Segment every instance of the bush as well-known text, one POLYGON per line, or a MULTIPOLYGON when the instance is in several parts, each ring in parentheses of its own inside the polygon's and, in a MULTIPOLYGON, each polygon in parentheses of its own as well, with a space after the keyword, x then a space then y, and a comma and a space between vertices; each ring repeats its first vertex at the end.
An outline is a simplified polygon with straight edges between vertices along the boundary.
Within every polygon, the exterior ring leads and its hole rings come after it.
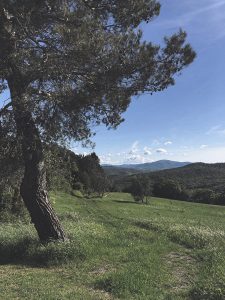
POLYGON ((83 198, 84 197, 82 192, 79 190, 72 190, 71 193, 71 195, 79 198, 83 198))
POLYGON ((18 187, 15 187, 14 190, 7 191, 1 190, 0 197, 0 213, 1 211, 0 217, 0 221, 3 222, 13 222, 17 220, 18 219, 22 221, 27 222, 30 220, 27 210, 24 204, 20 195, 20 191, 18 187))
POLYGON ((76 190, 83 192, 84 186, 81 182, 77 182, 73 184, 73 189, 76 190))
POLYGON ((214 204, 219 205, 225 205, 225 191, 219 193, 215 193, 214 198, 214 204))
POLYGON ((147 177, 143 177, 145 176, 137 178, 135 177, 133 180, 131 185, 129 189, 129 191, 136 202, 140 202, 144 203, 144 198, 146 201, 146 205, 147 203, 148 196, 151 196, 151 187, 150 182, 147 177))

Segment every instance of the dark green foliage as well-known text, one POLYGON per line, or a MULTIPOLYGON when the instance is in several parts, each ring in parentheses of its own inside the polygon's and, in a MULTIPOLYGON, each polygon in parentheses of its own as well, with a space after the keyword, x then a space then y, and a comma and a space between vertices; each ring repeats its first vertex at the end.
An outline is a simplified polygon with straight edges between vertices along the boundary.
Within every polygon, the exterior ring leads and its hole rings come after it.
POLYGON ((214 192, 214 194, 213 198, 214 204, 219 205, 225 205, 225 191, 220 191, 222 192, 214 192))
POLYGON ((196 189, 192 192, 191 196, 191 200, 194 202, 203 203, 214 204, 216 195, 215 194, 213 190, 205 188, 203 190, 203 188, 201 189, 196 189))
POLYGON ((141 178, 147 176, 152 183, 153 187, 153 196, 175 199, 187 201, 199 202, 218 205, 225 205, 225 194, 224 190, 225 178, 225 164, 223 163, 212 164, 194 163, 183 167, 146 173, 128 176, 110 176, 110 178, 113 182, 113 191, 120 191, 129 192, 129 188, 134 177, 141 178))
POLYGON ((80 182, 75 182, 73 185, 74 190, 77 190, 82 192, 84 188, 84 185, 80 182))
MULTIPOLYGON (((94 153, 91 154, 86 156, 79 156, 77 160, 78 165, 78 169, 81 171, 77 174, 77 180, 83 184, 84 189, 88 196, 92 193, 97 193, 97 195, 102 197, 104 194, 109 188, 109 182, 104 172, 104 171, 100 165, 100 162, 98 156, 94 153)), ((75 189, 74 185, 73 188, 75 189)))
MULTIPOLYGON (((20 191, 41 240, 58 239, 65 240, 65 234, 48 200, 43 145, 62 144, 66 141, 74 140, 91 143, 90 139, 93 134, 93 125, 103 124, 110 128, 116 128, 123 120, 122 113, 126 111, 133 97, 146 92, 155 93, 175 84, 175 75, 179 73, 194 60, 195 54, 190 45, 186 43, 186 33, 181 30, 170 37, 164 38, 164 46, 154 45, 143 41, 141 31, 138 27, 141 23, 150 21, 160 13, 160 4, 155 0, 130 0, 125 2, 116 0, 85 1, 81 0, 12 0, 14 1, 2 0, 0 4, 0 93, 9 88, 11 99, 0 110, 0 142, 9 137, 10 142, 18 143, 23 159, 18 160, 20 164, 16 173, 24 173, 20 191)), ((75 180, 78 165, 72 164, 71 155, 66 155, 58 164, 66 163, 69 167, 69 172, 59 167, 60 173, 56 174, 52 160, 48 160, 49 167, 48 182, 66 189, 70 182, 81 181, 89 194, 95 188, 101 193, 94 177, 101 176, 96 167, 92 173, 84 166, 83 180, 75 180)), ((82 164, 91 165, 95 158, 91 156, 91 161, 81 159, 82 164)), ((7 149, 13 149, 11 144, 7 149)), ((2 157, 6 156, 4 150, 2 157)))
MULTIPOLYGON (((6 137, 11 137, 13 141, 18 140, 25 166, 23 179, 20 191, 37 229, 40 239, 45 240, 52 238, 65 240, 65 235, 47 199, 43 144, 49 145, 53 142, 62 143, 69 140, 76 140, 88 144, 93 133, 93 125, 103 124, 110 128, 116 128, 123 120, 122 113, 126 111, 133 97, 146 92, 152 93, 164 90, 168 87, 175 84, 175 75, 179 73, 194 60, 195 54, 190 45, 186 43, 186 33, 182 30, 171 36, 164 39, 164 46, 154 45, 143 41, 141 30, 137 27, 144 22, 151 21, 154 17, 159 15, 161 5, 155 0, 130 0, 125 2, 116 0, 85 1, 81 0, 28 0, 1 0, 0 5, 0 93, 8 87, 11 95, 11 100, 0 111, 0 141, 6 137)), ((66 157, 65 161, 70 164, 70 174, 64 174, 67 180, 63 184, 67 183, 71 174, 74 179, 75 167, 71 165, 70 158, 66 157)), ((84 183, 86 190, 91 191, 93 187, 93 181, 86 178, 84 183)), ((53 173, 51 182, 58 178, 53 173)))
POLYGON ((169 180, 173 180, 177 182, 186 188, 191 190, 201 188, 208 188, 220 192, 224 190, 225 176, 225 164, 223 163, 210 164, 200 163, 195 163, 184 167, 169 170, 165 170, 156 172, 149 173, 150 178, 154 178, 159 181, 164 179, 169 180))
MULTIPOLYGON (((85 141, 89 140, 92 133, 92 125, 102 123, 109 127, 115 127, 123 121, 121 115, 127 108, 133 95, 137 95, 146 91, 152 93, 163 90, 175 83, 174 75, 180 72, 193 61, 195 54, 190 45, 186 43, 186 33, 182 31, 164 39, 165 43, 163 47, 142 41, 142 33, 138 28, 139 24, 150 21, 160 13, 160 4, 154 0, 129 1, 124 2, 107 0, 95 1, 68 0, 64 1, 34 1, 21 0, 9 1, 3 0, 0 4, 0 47, 0 90, 6 89, 8 80, 16 76, 24 95, 28 96, 25 107, 33 116, 33 120, 41 135, 42 139, 47 142, 51 140, 58 141, 68 138, 85 141)), ((1 120, 1 127, 10 132, 15 132, 15 121, 12 114, 9 110, 11 102, 0 113, 5 116, 1 120)))
POLYGON ((109 191, 110 187, 110 182, 108 178, 105 174, 101 173, 99 173, 92 177, 92 186, 93 190, 99 197, 103 197, 105 192, 109 191))
POLYGON ((223 191, 221 192, 216 192, 215 190, 204 188, 200 188, 202 189, 195 189, 191 194, 191 201, 201 203, 213 204, 220 205, 225 205, 225 196, 223 191))
POLYGON ((144 199, 147 205, 148 199, 148 197, 152 195, 152 192, 151 183, 147 177, 134 177, 132 181, 131 185, 128 189, 128 190, 131 194, 136 202, 140 202, 144 203, 144 199))
POLYGON ((49 189, 67 190, 68 191, 72 189, 75 179, 75 177, 78 171, 77 160, 78 162, 78 156, 73 152, 69 150, 64 147, 60 147, 55 144, 48 146, 46 144, 45 151, 45 156, 47 175, 47 180, 49 189))
MULTIPOLYGON (((99 159, 95 153, 86 156, 78 155, 64 147, 61 147, 55 144, 45 145, 45 157, 48 188, 51 190, 61 190, 69 192, 72 190, 78 190, 82 193, 90 194, 95 193, 101 197, 109 188, 109 181, 99 163, 99 159)), ((4 211, 4 217, 2 213, 2 218, 9 219, 11 214, 21 216, 23 216, 25 209, 19 192, 19 188, 22 177, 23 167, 20 161, 20 155, 14 157, 11 153, 10 159, 6 160, 0 156, 2 167, 0 170, 0 183, 0 209, 4 211)))
POLYGON ((188 200, 188 196, 186 192, 184 190, 179 183, 171 180, 162 180, 164 181, 156 182, 154 183, 153 188, 153 195, 157 197, 173 199, 178 200, 188 200))
POLYGON ((5 187, 1 186, 0 191, 0 222, 13 222, 17 219, 19 218, 20 220, 27 221, 29 220, 27 211, 21 198, 19 188, 15 186, 16 187, 11 186, 5 187))

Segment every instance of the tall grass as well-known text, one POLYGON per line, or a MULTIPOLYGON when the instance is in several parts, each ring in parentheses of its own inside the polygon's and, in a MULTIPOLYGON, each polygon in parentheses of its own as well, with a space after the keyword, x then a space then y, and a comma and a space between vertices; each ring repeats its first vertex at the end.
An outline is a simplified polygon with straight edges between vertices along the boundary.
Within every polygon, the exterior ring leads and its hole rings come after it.
POLYGON ((60 192, 51 194, 51 199, 65 228, 69 238, 68 242, 43 244, 38 241, 33 225, 26 221, 5 219, 0 221, 0 270, 2 277, 0 284, 1 295, 2 299, 29 299, 31 292, 33 299, 155 299, 225 299, 225 245, 224 241, 225 227, 224 221, 225 209, 220 207, 151 198, 148 205, 135 204, 129 194, 113 193, 102 199, 85 199, 60 192))

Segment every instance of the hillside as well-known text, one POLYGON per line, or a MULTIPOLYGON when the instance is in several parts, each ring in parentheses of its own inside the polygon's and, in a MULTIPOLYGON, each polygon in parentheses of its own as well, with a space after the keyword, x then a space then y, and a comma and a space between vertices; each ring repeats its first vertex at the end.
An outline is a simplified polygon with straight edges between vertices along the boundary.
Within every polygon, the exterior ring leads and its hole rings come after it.
POLYGON ((224 190, 225 186, 225 163, 208 164, 202 163, 195 163, 179 168, 168 170, 160 171, 147 174, 151 179, 156 180, 168 179, 177 181, 188 189, 195 188, 211 188, 214 190, 224 190))
MULTIPOLYGON (((208 164, 202 163, 194 163, 182 167, 171 169, 148 172, 144 172, 144 176, 148 176, 152 182, 161 182, 164 180, 171 180, 181 184, 184 188, 188 190, 193 189, 206 188, 211 189, 217 192, 223 192, 225 189, 225 163, 208 164)), ((131 184, 132 176, 125 176, 123 173, 123 176, 109 176, 114 182, 115 187, 122 190, 131 184)), ((134 173, 130 175, 138 174, 138 176, 142 176, 142 173, 134 173)))
POLYGON ((123 167, 110 165, 102 165, 102 167, 104 171, 107 176, 123 176, 136 174, 141 173, 143 172, 134 168, 123 167))
POLYGON ((138 173, 143 172, 147 172, 152 171, 169 169, 181 167, 185 166, 191 163, 187 162, 181 162, 166 160, 158 160, 160 161, 150 162, 152 163, 134 164, 113 165, 104 165, 102 166, 105 171, 107 175, 129 175, 138 173))
POLYGON ((0 267, 1 279, 0 283, 1 299, 32 299, 44 300, 49 299, 104 300, 123 299, 151 300, 162 299, 184 300, 193 299, 221 300, 225 299, 225 260, 224 256, 225 248, 224 240, 225 234, 225 208, 194 204, 162 199, 152 198, 149 205, 135 204, 128 194, 116 193, 108 194, 104 199, 79 199, 64 193, 53 193, 51 198, 70 240, 66 243, 51 243, 47 245, 40 244, 32 224, 19 221, 11 223, 2 220, 0 225, 0 267))

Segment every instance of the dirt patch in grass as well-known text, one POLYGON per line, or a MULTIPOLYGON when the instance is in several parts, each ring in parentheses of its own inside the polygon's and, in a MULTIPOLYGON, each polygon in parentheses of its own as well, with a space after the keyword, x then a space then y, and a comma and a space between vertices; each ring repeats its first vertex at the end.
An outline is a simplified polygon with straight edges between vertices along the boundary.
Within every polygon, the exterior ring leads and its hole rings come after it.
POLYGON ((193 283, 195 277, 196 269, 196 260, 188 254, 184 253, 174 252, 172 252, 167 255, 164 258, 168 266, 169 272, 171 276, 171 280, 169 286, 170 290, 176 293, 188 291, 191 287, 193 283))
POLYGON ((95 299, 104 300, 117 300, 117 298, 116 298, 111 294, 110 293, 105 291, 105 290, 96 289, 92 288, 89 289, 90 294, 94 297, 98 297, 95 299))
POLYGON ((105 273, 115 271, 115 268, 111 268, 113 267, 109 265, 106 265, 99 267, 89 272, 89 274, 94 275, 104 275, 105 273))

